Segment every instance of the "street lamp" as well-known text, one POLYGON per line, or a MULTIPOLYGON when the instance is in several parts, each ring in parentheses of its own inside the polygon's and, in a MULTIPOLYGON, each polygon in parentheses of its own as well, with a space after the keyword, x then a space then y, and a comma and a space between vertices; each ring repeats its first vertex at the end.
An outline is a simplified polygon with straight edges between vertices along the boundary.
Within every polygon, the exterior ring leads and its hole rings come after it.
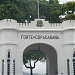
POLYGON ((38 19, 39 17, 39 0, 37 0, 38 8, 38 19))

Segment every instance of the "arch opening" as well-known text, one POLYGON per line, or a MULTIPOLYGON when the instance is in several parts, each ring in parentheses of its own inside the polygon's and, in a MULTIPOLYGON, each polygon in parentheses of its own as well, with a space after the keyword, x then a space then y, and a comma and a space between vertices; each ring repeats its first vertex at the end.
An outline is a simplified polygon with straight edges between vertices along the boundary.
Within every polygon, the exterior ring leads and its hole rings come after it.
POLYGON ((46 55, 46 75, 58 75, 58 71, 57 58, 57 53, 55 49, 55 48, 50 45, 43 43, 37 43, 29 45, 27 48, 26 47, 23 53, 28 50, 38 50, 40 45, 40 51, 44 52, 46 55))

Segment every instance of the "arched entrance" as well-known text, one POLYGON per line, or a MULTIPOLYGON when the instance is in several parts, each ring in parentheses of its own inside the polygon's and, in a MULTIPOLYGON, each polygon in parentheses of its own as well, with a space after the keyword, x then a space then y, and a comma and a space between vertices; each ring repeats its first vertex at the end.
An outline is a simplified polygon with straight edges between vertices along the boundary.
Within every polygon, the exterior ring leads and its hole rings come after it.
POLYGON ((38 50, 40 46, 40 50, 44 52, 46 55, 46 74, 49 75, 58 75, 58 71, 57 58, 57 53, 54 47, 51 46, 47 44, 43 43, 34 43, 36 44, 32 44, 27 47, 26 47, 24 51, 29 50, 38 50))

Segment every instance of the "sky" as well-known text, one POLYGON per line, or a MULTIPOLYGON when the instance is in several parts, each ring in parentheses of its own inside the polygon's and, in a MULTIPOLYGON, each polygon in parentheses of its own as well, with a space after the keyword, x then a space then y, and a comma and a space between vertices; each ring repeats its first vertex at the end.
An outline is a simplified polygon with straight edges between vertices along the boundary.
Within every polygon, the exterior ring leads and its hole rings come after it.
MULTIPOLYGON (((36 64, 36 66, 34 70, 33 69, 33 73, 44 74, 45 75, 46 73, 46 64, 47 63, 38 61, 36 64)), ((23 71, 29 73, 30 73, 30 69, 25 68, 24 64, 23 67, 23 71)))
POLYGON ((64 3, 70 1, 75 1, 75 0, 59 0, 59 3, 64 3))
MULTIPOLYGON (((58 0, 60 4, 61 2, 61 4, 64 3, 65 3, 69 1, 75 1, 75 0, 58 0)), ((49 0, 47 0, 47 1, 48 1, 49 0)))

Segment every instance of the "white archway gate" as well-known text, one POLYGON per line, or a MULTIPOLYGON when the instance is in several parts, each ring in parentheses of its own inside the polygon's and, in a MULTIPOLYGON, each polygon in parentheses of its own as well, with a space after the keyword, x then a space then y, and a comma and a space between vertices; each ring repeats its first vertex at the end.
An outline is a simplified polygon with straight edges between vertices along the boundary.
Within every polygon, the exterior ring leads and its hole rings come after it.
POLYGON ((55 49, 51 46, 47 44, 41 43, 37 43, 30 45, 23 51, 30 50, 39 50, 39 46, 40 47, 40 51, 44 52, 46 55, 46 74, 49 75, 58 75, 57 72, 58 74, 58 70, 57 57, 57 53, 55 49))
MULTIPOLYGON (((43 19, 36 19, 30 23, 17 23, 17 21, 10 19, 12 20, 8 19, 9 20, 5 19, 0 21, 0 75, 23 75, 23 59, 22 61, 23 52, 28 46, 33 44, 38 43, 46 44, 50 45, 50 49, 52 46, 52 50, 50 51, 54 51, 54 49, 55 49, 57 57, 57 65, 58 75, 74 75, 75 71, 74 52, 75 46, 75 21, 73 20, 71 21, 67 20, 69 21, 64 21, 64 22, 60 24, 58 23, 49 23, 43 19)), ((47 68, 49 69, 47 70, 53 71, 55 70, 52 70, 53 67, 54 69, 54 66, 52 66, 52 68, 51 67, 47 68), (50 70, 49 68, 51 68, 52 69, 50 70)), ((54 74, 55 73, 48 72, 48 75, 54 74)), ((51 59, 52 57, 49 53, 49 58, 51 59)), ((53 60, 55 59, 53 56, 53 60)), ((46 47, 46 46, 47 45, 43 46, 46 47)), ((48 65, 50 64, 49 62, 48 65)), ((43 47, 42 45, 41 47, 43 47)), ((55 64, 55 61, 54 62, 55 64)))

